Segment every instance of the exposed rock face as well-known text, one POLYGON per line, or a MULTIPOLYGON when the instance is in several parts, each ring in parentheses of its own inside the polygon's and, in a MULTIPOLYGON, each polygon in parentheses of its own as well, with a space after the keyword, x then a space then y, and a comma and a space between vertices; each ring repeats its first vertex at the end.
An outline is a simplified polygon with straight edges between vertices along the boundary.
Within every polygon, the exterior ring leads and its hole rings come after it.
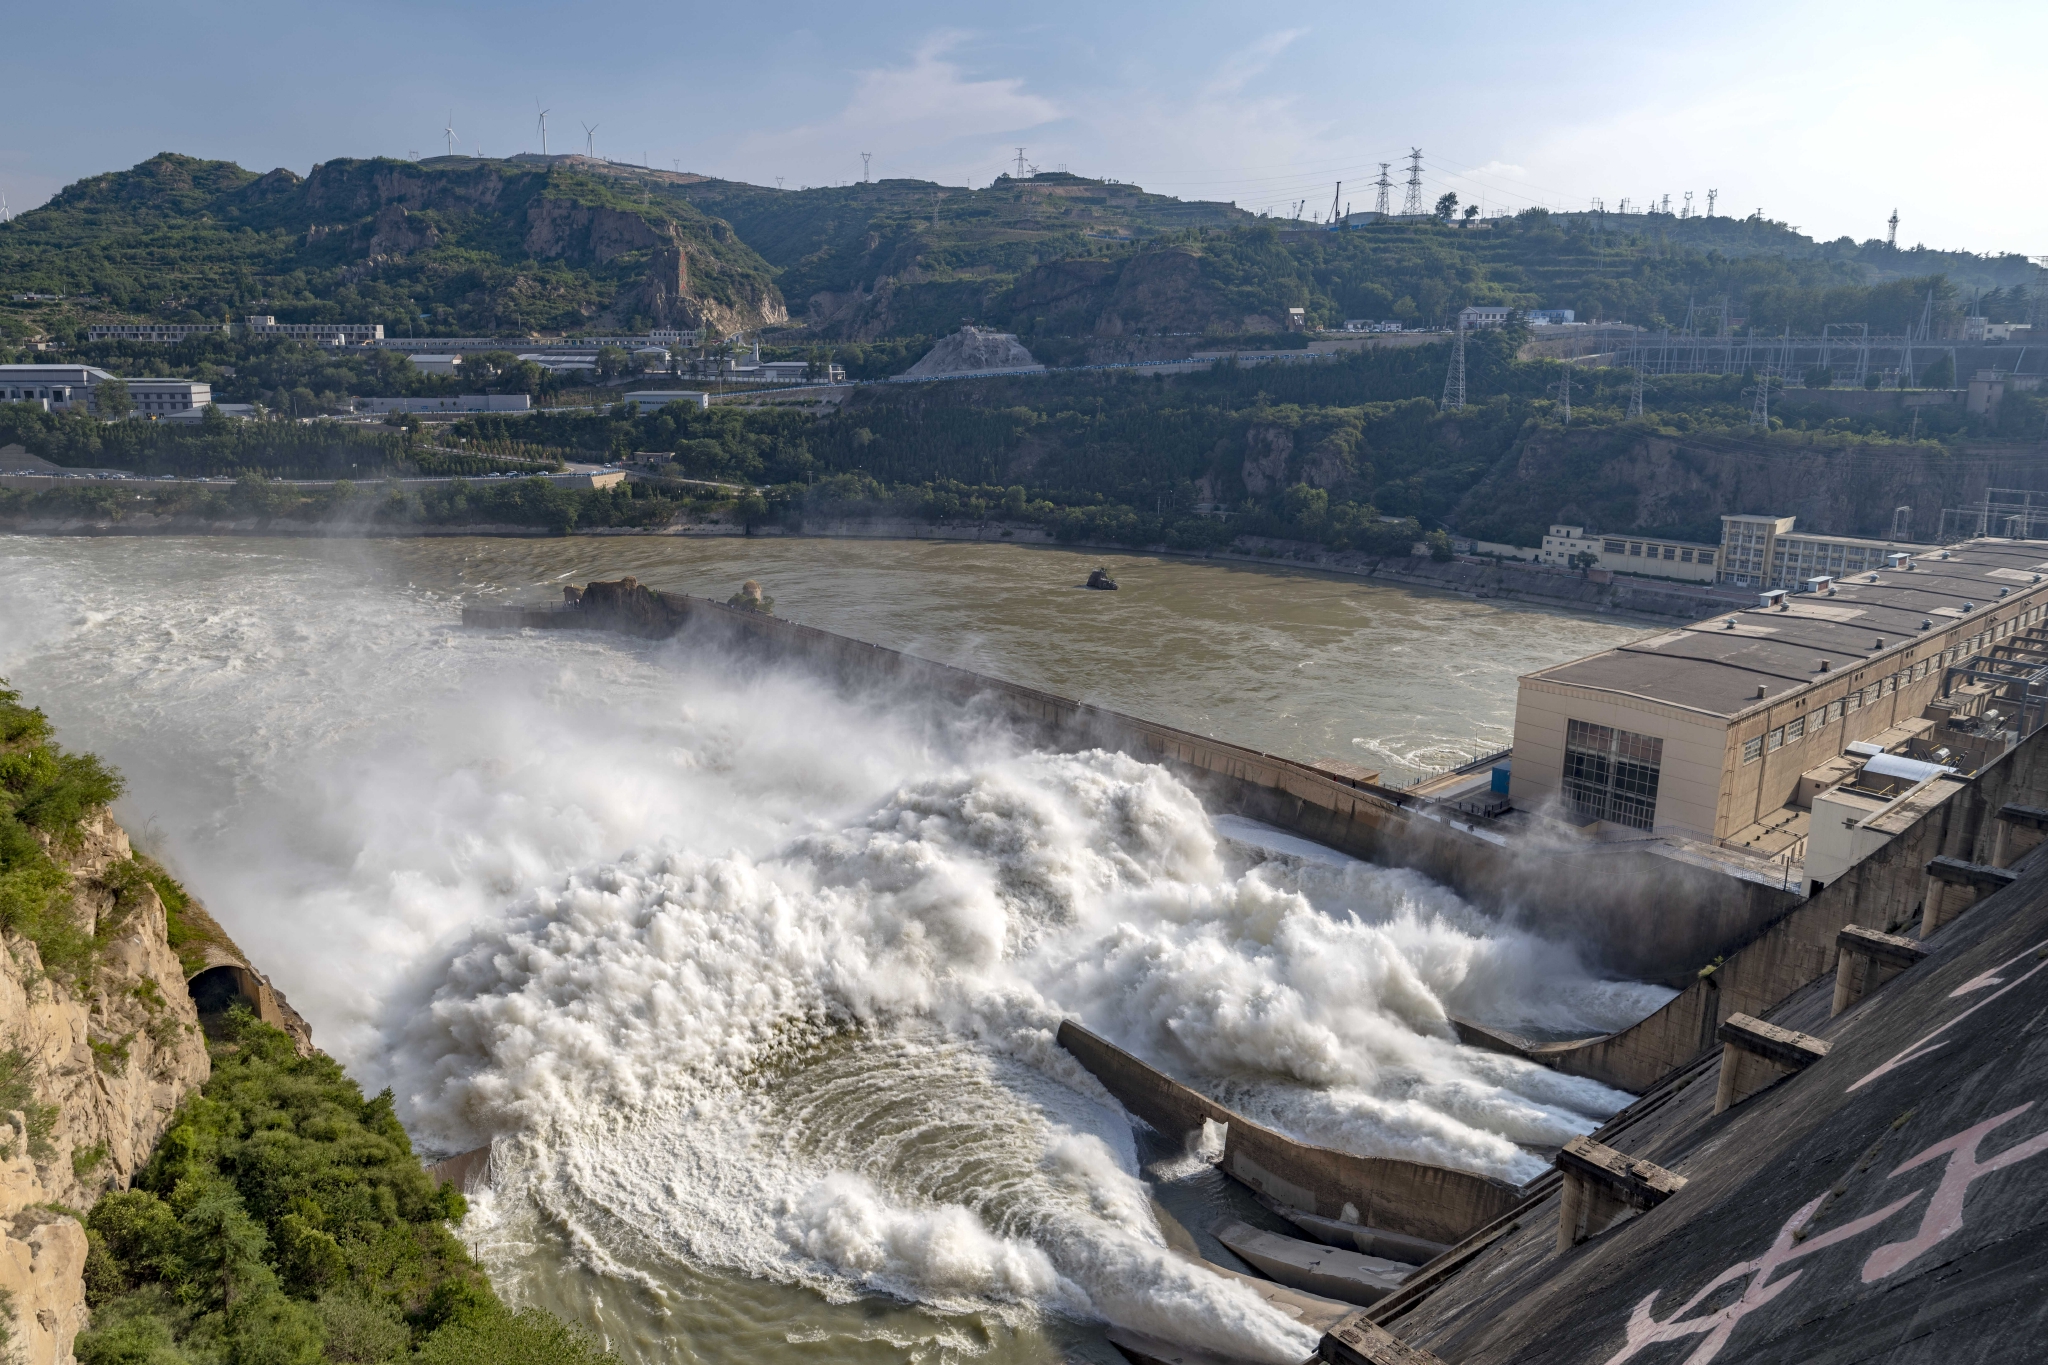
POLYGON ((931 376, 1007 370, 1037 370, 1043 368, 1013 334, 982 330, 971 326, 940 340, 934 348, 905 372, 912 376, 931 376))
POLYGON ((0 1292, 6 1293, 11 1311, 8 1360, 25 1365, 70 1365, 74 1338, 88 1323, 82 1274, 89 1246, 84 1231, 76 1221, 44 1207, 53 1197, 38 1178, 36 1165, 26 1154, 25 1116, 15 1112, 0 1129, 0 1144, 12 1155, 0 1160, 0 1292))
POLYGON ((87 1207, 104 1187, 125 1185, 150 1155, 183 1099, 211 1074, 206 1048, 180 960, 167 943, 165 910, 152 887, 110 880, 131 855, 127 834, 103 811, 87 821, 80 848, 58 852, 74 874, 73 897, 82 926, 109 937, 88 994, 45 974, 34 944, 8 935, 0 960, 0 1036, 23 1055, 38 1099, 58 1108, 47 1155, 35 1154, 38 1177, 51 1199, 76 1207, 87 1207), (81 1174, 73 1169, 96 1152, 104 1154, 81 1174))
POLYGON ((11 1359, 37 1365, 70 1365, 73 1339, 88 1322, 82 1275, 88 1243, 80 1224, 49 1206, 89 1207, 106 1187, 125 1187, 150 1156, 179 1106, 210 1074, 209 1056, 179 958, 169 945, 164 907, 153 887, 136 875, 127 834, 103 810, 84 821, 77 843, 52 849, 73 877, 73 903, 79 925, 102 942, 89 982, 46 974, 35 943, 8 933, 0 948, 0 1073, 20 1108, 0 1117, 0 1288, 9 1296, 11 1359))

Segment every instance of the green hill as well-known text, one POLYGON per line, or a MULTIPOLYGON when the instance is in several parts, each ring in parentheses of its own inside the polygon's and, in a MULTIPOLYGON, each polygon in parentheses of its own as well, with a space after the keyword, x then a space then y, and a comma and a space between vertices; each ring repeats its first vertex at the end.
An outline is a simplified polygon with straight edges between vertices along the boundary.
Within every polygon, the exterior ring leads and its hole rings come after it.
POLYGON ((1344 231, 1260 218, 1229 204, 1182 201, 1120 183, 1057 173, 1000 178, 981 189, 906 179, 788 191, 570 156, 325 162, 304 178, 163 153, 128 171, 90 177, 0 229, 0 279, 7 291, 90 295, 81 302, 0 308, 0 322, 17 335, 112 318, 213 321, 252 311, 303 321, 381 321, 395 334, 460 335, 641 330, 650 325, 703 325, 719 333, 786 325, 785 344, 891 342, 907 365, 926 339, 970 321, 1016 331, 1055 364, 1128 353, 1134 337, 1228 338, 1280 330, 1291 307, 1319 326, 1359 317, 1434 325, 1470 303, 1574 309, 1580 317, 1658 328, 1687 325, 1812 332, 1836 322, 1895 332, 1932 312, 1937 332, 1974 304, 1992 320, 2029 318, 2041 271, 2026 258, 1891 248, 1879 242, 1819 242, 1771 220, 1529 211, 1511 218, 1371 224, 1344 231))
POLYGON ((676 196, 637 195, 564 159, 538 164, 456 158, 418 164, 386 159, 324 162, 304 178, 282 168, 260 176, 234 165, 164 153, 127 171, 96 176, 69 186, 44 206, 0 228, 0 279, 12 291, 91 295, 90 313, 171 321, 219 321, 258 311, 289 321, 382 322, 391 333, 502 335, 538 330, 644 330, 648 325, 705 326, 724 332, 779 322, 785 315, 770 267, 729 228, 676 196))

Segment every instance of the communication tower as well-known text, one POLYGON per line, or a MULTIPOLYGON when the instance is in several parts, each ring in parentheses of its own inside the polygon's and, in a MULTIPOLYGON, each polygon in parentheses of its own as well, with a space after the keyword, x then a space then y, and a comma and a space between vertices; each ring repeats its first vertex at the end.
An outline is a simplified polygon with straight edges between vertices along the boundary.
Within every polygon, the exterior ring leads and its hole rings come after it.
POLYGON ((1684 204, 1680 217, 1688 219, 1692 218, 1692 211, 1693 191, 1685 191, 1684 196, 1684 204))
POLYGON ((1390 215, 1390 192, 1392 183, 1388 175, 1391 163, 1379 163, 1380 171, 1378 179, 1373 182, 1376 188, 1376 215, 1383 220, 1390 215))
POLYGON ((1441 409, 1447 411, 1459 411, 1465 406, 1466 396, 1465 351, 1465 324, 1461 313, 1458 322, 1451 364, 1447 374, 1441 409))
POLYGON ((1403 217, 1416 217, 1423 215, 1422 162, 1422 149, 1411 149, 1410 164, 1402 212, 1403 217))

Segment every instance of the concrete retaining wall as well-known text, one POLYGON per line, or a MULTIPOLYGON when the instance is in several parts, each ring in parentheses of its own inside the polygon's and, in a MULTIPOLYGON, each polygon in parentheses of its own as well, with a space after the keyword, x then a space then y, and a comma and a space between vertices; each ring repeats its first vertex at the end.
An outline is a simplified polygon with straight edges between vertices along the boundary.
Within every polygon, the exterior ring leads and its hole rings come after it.
POLYGON ((1771 924, 1760 936, 1707 975, 1698 977, 1660 1010, 1631 1027, 1597 1041, 1527 1049, 1525 1056, 1638 1094, 1716 1043, 1718 1026, 1736 1012, 1762 1016, 1799 989, 1835 970, 1837 933, 1850 923, 1881 931, 1915 933, 1930 860, 1942 854, 1975 863, 1991 863, 1997 828, 1996 813, 2004 804, 2040 805, 2048 794, 2048 729, 2040 730, 1972 778, 1961 780, 1963 789, 1826 888, 1771 924))
POLYGON ((1057 1038, 1131 1113, 1170 1138, 1199 1133, 1205 1121, 1229 1126, 1221 1162, 1224 1171, 1286 1206, 1322 1216, 1451 1244, 1519 1202, 1517 1187, 1481 1176, 1418 1162, 1358 1156, 1297 1141, 1234 1113, 1070 1021, 1062 1024, 1057 1038))

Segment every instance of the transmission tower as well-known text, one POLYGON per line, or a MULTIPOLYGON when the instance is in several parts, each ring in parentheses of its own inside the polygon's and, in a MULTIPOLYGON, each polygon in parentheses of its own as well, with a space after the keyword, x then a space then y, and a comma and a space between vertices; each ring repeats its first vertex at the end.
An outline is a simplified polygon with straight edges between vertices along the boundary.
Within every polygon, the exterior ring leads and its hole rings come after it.
POLYGON ((1380 171, 1379 177, 1374 183, 1377 192, 1376 201, 1376 215, 1382 220, 1390 215, 1390 192, 1392 183, 1388 175, 1391 163, 1379 163, 1380 171))
POLYGON ((1024 177, 1026 147, 1019 146, 1016 150, 1016 178, 1020 179, 1024 177))
POLYGON ((1568 428, 1571 420, 1571 383, 1572 361, 1567 360, 1562 368, 1560 381, 1558 386, 1561 402, 1562 425, 1568 428))
POLYGON ((1715 205, 1718 193, 1717 189, 1710 188, 1707 192, 1707 217, 1714 217, 1715 205))
POLYGON ((1899 219, 1897 211, 1895 207, 1888 221, 1888 227, 1887 244, 1888 248, 1896 249, 1897 228, 1899 219))
POLYGON ((864 151, 860 153, 863 163, 863 168, 862 183, 868 183, 870 179, 870 165, 872 153, 864 151))
POLYGON ((1692 191, 1684 191, 1684 205, 1680 216, 1689 220, 1692 216, 1692 204, 1694 195, 1692 191))
POLYGON ((1643 417, 1643 369, 1639 356, 1637 362, 1632 368, 1631 394, 1627 416, 1629 420, 1638 421, 1643 417))
POLYGON ((1444 411, 1460 411, 1465 405, 1466 395, 1465 344, 1465 324, 1461 314, 1458 322, 1451 363, 1447 376, 1441 407, 1444 411))
POLYGON ((1411 164, 1407 181, 1402 213, 1403 217, 1418 217, 1423 215, 1421 149, 1412 149, 1410 155, 1411 164))
POLYGON ((1337 181, 1333 196, 1330 220, 1333 224, 1338 221, 1342 182, 1337 181))
POLYGON ((1895 543, 1906 542, 1910 540, 1913 507, 1907 505, 1895 506, 1890 539, 1895 543))

